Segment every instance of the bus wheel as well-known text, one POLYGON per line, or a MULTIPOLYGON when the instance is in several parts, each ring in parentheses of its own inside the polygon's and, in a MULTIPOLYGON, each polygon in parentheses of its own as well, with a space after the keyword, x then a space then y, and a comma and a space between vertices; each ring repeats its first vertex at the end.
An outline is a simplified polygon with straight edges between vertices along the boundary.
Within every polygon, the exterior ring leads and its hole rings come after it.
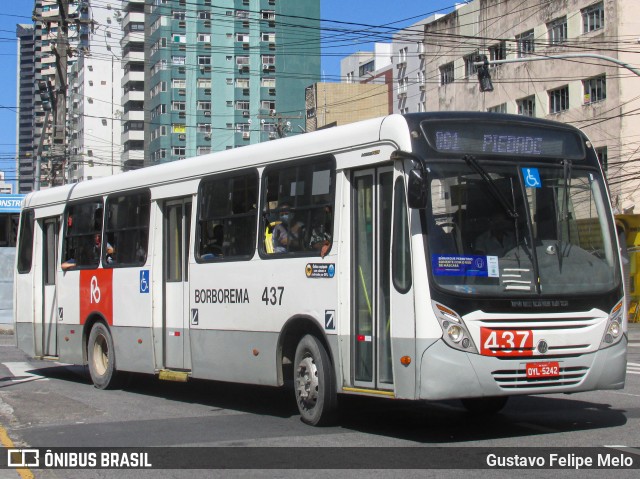
POLYGON ((464 407, 471 413, 482 415, 490 415, 498 413, 506 404, 508 400, 508 396, 496 396, 494 397, 467 398, 461 399, 461 401, 464 407))
POLYGON ((315 336, 305 335, 298 344, 295 356, 294 383, 296 400, 302 421, 313 426, 327 425, 334 420, 337 407, 337 403, 335 379, 335 374, 327 353, 323 345, 315 336))
POLYGON ((90 375, 94 386, 99 389, 106 389, 116 387, 117 372, 115 368, 115 351, 113 341, 109 330, 103 323, 97 322, 92 327, 88 342, 88 359, 90 375))

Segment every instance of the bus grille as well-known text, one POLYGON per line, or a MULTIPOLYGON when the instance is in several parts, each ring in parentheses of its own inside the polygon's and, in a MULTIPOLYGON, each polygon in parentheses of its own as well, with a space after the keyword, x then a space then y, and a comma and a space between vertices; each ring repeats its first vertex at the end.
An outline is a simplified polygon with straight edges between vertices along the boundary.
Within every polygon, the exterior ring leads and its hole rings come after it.
POLYGON ((572 386, 580 383, 584 378, 588 371, 589 367, 567 367, 560 369, 560 376, 551 378, 526 378, 526 369, 508 370, 501 370, 492 372, 492 376, 500 388, 507 390, 514 389, 524 389, 547 388, 572 386))

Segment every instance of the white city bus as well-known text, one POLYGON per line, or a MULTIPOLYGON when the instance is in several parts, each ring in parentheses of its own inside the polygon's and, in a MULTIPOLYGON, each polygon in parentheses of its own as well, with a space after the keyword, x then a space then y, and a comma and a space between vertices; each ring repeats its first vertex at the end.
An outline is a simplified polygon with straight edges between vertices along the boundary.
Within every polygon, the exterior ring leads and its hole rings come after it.
POLYGON ((328 423, 335 415, 337 394, 356 394, 416 400, 461 399, 470 410, 500 410, 509 395, 551 393, 623 388, 625 379, 627 335, 619 252, 606 184, 593 146, 578 129, 557 123, 509 115, 458 112, 395 115, 33 193, 26 198, 21 220, 16 271, 16 332, 18 347, 33 356, 86 365, 97 388, 114 387, 122 372, 157 373, 161 379, 184 380, 194 378, 277 386, 292 378, 301 418, 309 424, 328 423))

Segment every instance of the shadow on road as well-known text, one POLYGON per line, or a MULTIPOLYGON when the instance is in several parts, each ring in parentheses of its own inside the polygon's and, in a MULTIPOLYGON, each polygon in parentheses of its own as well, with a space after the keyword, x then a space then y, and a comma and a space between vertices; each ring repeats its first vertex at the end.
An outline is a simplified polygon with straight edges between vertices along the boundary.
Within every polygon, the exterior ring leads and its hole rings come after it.
MULTIPOLYGON (((323 431, 328 433, 335 428, 429 444, 454 443, 541 435, 570 431, 591 430, 621 426, 627 422, 628 417, 640 415, 640 410, 619 410, 607 405, 581 400, 579 396, 513 396, 501 413, 491 416, 475 416, 465 410, 458 401, 418 402, 350 396, 340 396, 340 413, 337 425, 323 431)), ((209 406, 212 411, 227 410, 277 418, 290 418, 298 415, 293 395, 292 385, 278 388, 199 380, 193 380, 187 383, 175 383, 158 380, 155 376, 130 373, 123 387, 124 392, 161 398, 178 403, 193 403, 209 406)), ((34 369, 29 372, 53 379, 91 384, 86 368, 78 366, 53 366, 34 369)))

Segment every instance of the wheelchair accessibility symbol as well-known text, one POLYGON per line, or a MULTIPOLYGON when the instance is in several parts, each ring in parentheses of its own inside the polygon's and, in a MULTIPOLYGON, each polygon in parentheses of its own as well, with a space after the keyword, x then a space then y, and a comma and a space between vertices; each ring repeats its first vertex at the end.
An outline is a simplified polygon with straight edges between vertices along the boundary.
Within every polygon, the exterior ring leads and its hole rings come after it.
POLYGON ((149 279, 149 270, 141 270, 140 273, 140 293, 149 293, 150 288, 149 279))
POLYGON ((531 188, 541 188, 540 174, 538 168, 529 168, 523 167, 522 172, 524 180, 526 187, 531 188))

